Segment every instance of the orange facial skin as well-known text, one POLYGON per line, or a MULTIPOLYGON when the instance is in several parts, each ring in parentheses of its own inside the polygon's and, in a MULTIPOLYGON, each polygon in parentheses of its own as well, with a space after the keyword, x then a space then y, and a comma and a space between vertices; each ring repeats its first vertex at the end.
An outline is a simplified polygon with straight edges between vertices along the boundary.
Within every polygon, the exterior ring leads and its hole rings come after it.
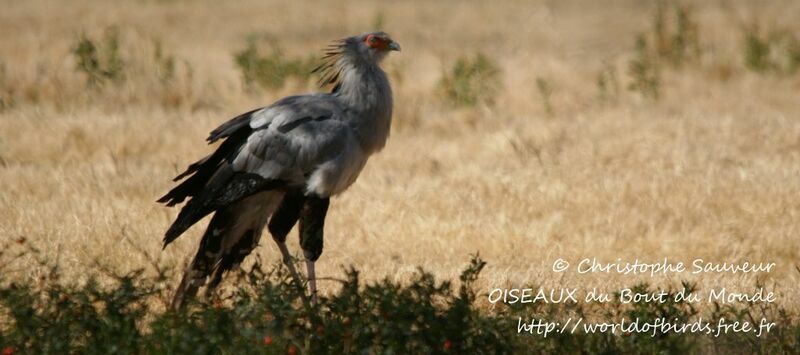
POLYGON ((366 45, 372 48, 384 50, 389 50, 389 41, 384 38, 371 34, 366 37, 364 41, 366 45))

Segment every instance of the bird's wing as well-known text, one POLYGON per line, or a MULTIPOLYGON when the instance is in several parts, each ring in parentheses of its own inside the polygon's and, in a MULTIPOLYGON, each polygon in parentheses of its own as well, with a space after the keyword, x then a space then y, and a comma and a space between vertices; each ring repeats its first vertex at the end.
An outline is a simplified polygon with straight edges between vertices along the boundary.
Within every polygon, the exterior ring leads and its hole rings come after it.
POLYGON ((329 95, 309 95, 289 97, 264 110, 262 114, 250 120, 250 126, 253 131, 232 163, 233 169, 237 171, 255 173, 265 178, 280 180, 292 184, 302 183, 303 175, 310 171, 317 165, 337 155, 344 147, 347 141, 349 127, 341 120, 344 113, 335 98, 329 95))
POLYGON ((226 138, 214 153, 190 166, 180 177, 192 175, 158 201, 173 205, 191 197, 165 235, 165 245, 176 238, 192 225, 213 211, 261 191, 302 184, 305 176, 316 166, 336 156, 348 142, 349 128, 342 120, 344 113, 335 97, 324 94, 307 95, 287 97, 266 108, 255 110, 230 120, 211 133, 209 141, 226 138))

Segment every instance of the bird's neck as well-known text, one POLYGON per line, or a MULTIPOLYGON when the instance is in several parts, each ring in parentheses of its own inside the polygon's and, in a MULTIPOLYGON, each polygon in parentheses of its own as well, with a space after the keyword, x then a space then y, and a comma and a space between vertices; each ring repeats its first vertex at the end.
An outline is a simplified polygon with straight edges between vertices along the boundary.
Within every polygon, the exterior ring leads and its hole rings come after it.
POLYGON ((345 105, 350 113, 348 122, 355 131, 364 150, 369 153, 382 149, 388 138, 392 114, 392 93, 390 85, 385 73, 376 64, 364 64, 362 65, 349 65, 342 68, 340 84, 336 94, 345 105))

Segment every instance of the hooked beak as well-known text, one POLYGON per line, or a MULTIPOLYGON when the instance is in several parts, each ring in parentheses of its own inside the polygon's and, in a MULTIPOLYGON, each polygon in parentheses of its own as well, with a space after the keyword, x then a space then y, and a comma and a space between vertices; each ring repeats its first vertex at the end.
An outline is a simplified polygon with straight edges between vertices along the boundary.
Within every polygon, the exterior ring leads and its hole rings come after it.
POLYGON ((393 41, 390 44, 389 42, 388 48, 393 51, 400 51, 401 49, 400 45, 397 42, 393 41))

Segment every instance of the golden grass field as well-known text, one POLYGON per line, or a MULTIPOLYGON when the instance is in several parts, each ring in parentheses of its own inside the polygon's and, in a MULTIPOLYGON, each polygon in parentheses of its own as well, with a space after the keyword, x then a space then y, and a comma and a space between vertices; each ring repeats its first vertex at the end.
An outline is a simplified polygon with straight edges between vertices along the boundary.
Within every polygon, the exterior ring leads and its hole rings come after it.
MULTIPOLYGON (((781 305, 800 305, 800 80, 800 72, 788 75, 754 73, 743 66, 742 22, 799 34, 800 1, 689 2, 699 27, 700 57, 678 69, 665 68, 658 101, 626 89, 635 35, 650 29, 654 3, 641 1, 378 2, 360 1, 302 2, 256 1, 4 1, 0 2, 0 97, 8 104, 0 108, 0 246, 22 237, 42 250, 48 260, 59 260, 64 276, 80 281, 96 261, 125 271, 150 266, 140 249, 168 264, 183 265, 194 252, 205 221, 161 252, 161 236, 179 210, 154 203, 172 184, 171 179, 188 164, 212 151, 204 142, 207 132, 230 117, 290 94, 315 90, 314 84, 294 80, 280 90, 246 90, 232 58, 252 35, 281 47, 289 57, 316 54, 331 40, 372 30, 377 20, 404 48, 384 62, 395 92, 395 122, 388 146, 369 162, 356 185, 332 202, 326 225, 325 250, 317 268, 319 277, 340 277, 343 265, 354 265, 368 279, 406 280, 420 265, 442 278, 455 278, 476 251, 489 263, 481 281, 487 291, 499 286, 596 287, 609 290, 643 281, 674 286, 682 280, 698 281, 700 288, 754 289, 757 279, 777 291, 781 305), (775 262, 776 268, 766 275, 681 274, 655 278, 609 274, 553 273, 550 266, 559 257, 574 263, 587 256, 605 262, 703 259, 714 262, 775 262), (491 104, 459 108, 444 102, 437 83, 458 58, 483 52, 501 68, 502 85, 491 104), (119 29, 123 59, 129 71, 124 82, 89 89, 70 52, 80 35, 100 37, 110 25, 119 29), (176 79, 165 85, 154 76, 152 59, 156 40, 176 59, 176 79), (597 76, 612 67, 620 81, 612 99, 600 99, 597 76), (549 83, 551 113, 537 87, 537 77, 549 83)), ((21 278, 42 272, 29 257, 2 269, 21 278)), ((267 234, 256 253, 265 263, 277 262, 280 254, 267 234)), ((294 232, 289 248, 301 255, 294 232)), ((322 281, 323 292, 337 284, 322 281)))

